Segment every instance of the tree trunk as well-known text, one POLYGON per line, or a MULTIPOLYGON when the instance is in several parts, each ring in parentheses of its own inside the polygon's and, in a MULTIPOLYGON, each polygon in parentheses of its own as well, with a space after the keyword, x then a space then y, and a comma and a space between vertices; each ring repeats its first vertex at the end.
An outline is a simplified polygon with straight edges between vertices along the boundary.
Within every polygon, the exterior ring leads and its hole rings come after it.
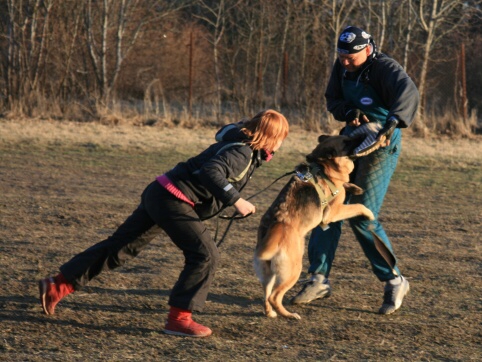
MULTIPOLYGON (((425 30, 427 34, 424 48, 423 49, 423 54, 421 71, 420 76, 418 89, 420 94, 420 106, 418 110, 418 118, 421 123, 421 127, 425 128, 425 114, 426 100, 425 93, 426 81, 428 70, 428 66, 430 58, 430 53, 431 49, 434 39, 434 31, 436 27, 437 23, 436 17, 437 13, 438 0, 433 0, 431 10, 430 16, 428 24, 425 24, 425 30)), ((423 16, 422 12, 423 0, 420 5, 421 9, 421 17, 423 16)))
POLYGON ((289 29, 291 13, 291 0, 286 0, 287 10, 284 24, 283 35, 281 45, 279 51, 280 51, 278 59, 279 59, 279 64, 275 86, 273 103, 274 103, 276 109, 280 109, 279 92, 280 94, 280 85, 283 72, 284 62, 283 62, 286 45, 287 36, 289 29))
POLYGON ((410 51, 410 44, 412 28, 412 0, 408 0, 407 24, 407 30, 405 43, 403 61, 402 65, 405 70, 409 69, 408 68, 408 55, 410 51))

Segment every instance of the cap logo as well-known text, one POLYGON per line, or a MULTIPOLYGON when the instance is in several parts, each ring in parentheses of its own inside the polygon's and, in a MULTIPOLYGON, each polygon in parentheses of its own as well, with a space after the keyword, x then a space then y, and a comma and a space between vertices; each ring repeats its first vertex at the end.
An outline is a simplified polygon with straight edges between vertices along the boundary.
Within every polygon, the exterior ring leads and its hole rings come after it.
POLYGON ((357 45, 353 46, 353 49, 359 51, 363 49, 369 45, 367 44, 360 44, 362 45, 357 45))
POLYGON ((356 34, 346 32, 348 33, 345 33, 341 34, 339 40, 342 42, 349 43, 353 42, 356 38, 356 34))

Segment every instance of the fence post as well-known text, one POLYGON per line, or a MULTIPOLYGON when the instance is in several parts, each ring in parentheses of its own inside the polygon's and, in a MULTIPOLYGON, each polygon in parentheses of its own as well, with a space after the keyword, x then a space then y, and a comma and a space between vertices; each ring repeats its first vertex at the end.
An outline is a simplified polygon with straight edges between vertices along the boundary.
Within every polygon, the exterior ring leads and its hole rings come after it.
POLYGON ((461 63, 461 71, 462 93, 462 116, 465 123, 468 119, 468 108, 467 99, 466 78, 466 74, 465 53, 465 46, 462 42, 461 49, 460 61, 461 63))
POLYGON ((189 54, 189 88, 188 105, 189 117, 191 120, 192 116, 192 97, 193 77, 193 32, 192 29, 190 33, 189 54))
POLYGON ((283 68, 283 74, 282 93, 282 102, 286 107, 287 103, 287 94, 286 96, 288 80, 289 72, 289 61, 288 52, 284 51, 283 68))

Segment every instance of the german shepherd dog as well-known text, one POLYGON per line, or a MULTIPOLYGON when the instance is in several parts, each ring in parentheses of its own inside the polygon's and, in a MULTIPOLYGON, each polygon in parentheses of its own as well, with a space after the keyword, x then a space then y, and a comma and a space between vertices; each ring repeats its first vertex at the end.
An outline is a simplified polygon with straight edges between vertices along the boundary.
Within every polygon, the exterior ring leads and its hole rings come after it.
POLYGON ((264 307, 266 316, 274 318, 279 314, 284 317, 300 319, 300 315, 287 311, 281 302, 285 293, 294 286, 301 274, 305 235, 318 225, 326 228, 329 223, 359 216, 374 220, 374 214, 362 204, 344 204, 346 191, 359 195, 364 191, 357 186, 349 183, 349 175, 354 169, 354 162, 349 156, 362 141, 364 137, 332 136, 321 135, 318 139, 318 145, 306 158, 307 164, 303 163, 296 167, 296 173, 284 187, 262 218, 258 230, 258 239, 254 257, 254 268, 264 290, 264 307))

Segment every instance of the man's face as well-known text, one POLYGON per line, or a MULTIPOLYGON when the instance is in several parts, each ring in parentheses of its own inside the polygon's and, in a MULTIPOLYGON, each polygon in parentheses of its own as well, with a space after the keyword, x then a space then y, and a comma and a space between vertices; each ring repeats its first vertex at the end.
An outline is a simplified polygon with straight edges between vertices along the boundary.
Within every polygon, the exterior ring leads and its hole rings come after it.
POLYGON ((353 72, 358 70, 366 61, 369 54, 369 48, 371 47, 367 47, 357 53, 351 54, 344 54, 340 53, 338 54, 339 60, 343 67, 349 72, 353 72))

